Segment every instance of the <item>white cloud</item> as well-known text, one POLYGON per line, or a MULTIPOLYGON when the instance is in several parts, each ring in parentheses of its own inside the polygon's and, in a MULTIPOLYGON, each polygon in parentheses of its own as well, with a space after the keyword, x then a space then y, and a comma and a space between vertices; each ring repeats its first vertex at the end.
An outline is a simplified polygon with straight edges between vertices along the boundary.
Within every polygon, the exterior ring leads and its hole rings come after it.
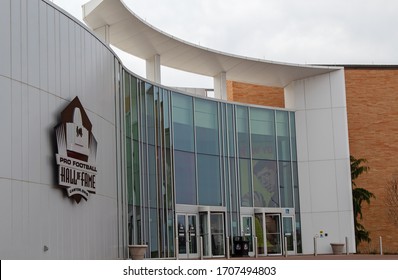
MULTIPOLYGON (((172 0, 125 0, 126 4, 139 16, 160 29, 172 35, 196 44, 221 51, 242 55, 270 60, 297 63, 346 64, 350 63, 367 64, 373 63, 398 64, 398 32, 397 28, 398 24, 398 1, 394 0, 305 0, 301 1, 293 0, 172 0)), ((81 19, 80 6, 88 0, 55 0, 54 2, 81 19)))

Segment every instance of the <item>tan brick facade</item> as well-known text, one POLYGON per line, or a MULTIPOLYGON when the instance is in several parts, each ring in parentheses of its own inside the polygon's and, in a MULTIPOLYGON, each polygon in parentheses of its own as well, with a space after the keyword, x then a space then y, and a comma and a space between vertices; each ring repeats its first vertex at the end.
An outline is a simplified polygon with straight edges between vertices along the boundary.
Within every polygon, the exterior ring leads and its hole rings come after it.
POLYGON ((363 210, 364 219, 362 223, 371 233, 371 244, 363 243, 359 248, 361 252, 378 251, 379 236, 383 237, 383 247, 386 252, 398 252, 398 226, 394 226, 387 213, 386 200, 386 187, 390 179, 398 174, 398 68, 352 68, 346 67, 345 73, 349 135, 350 154, 358 158, 364 158, 368 160, 369 172, 358 179, 357 185, 374 193, 377 199, 372 199, 370 206, 364 205, 363 210))
MULTIPOLYGON (((358 179, 357 185, 374 193, 377 198, 371 200, 370 207, 364 203, 362 224, 370 231, 372 240, 371 244, 363 243, 359 246, 359 251, 364 253, 379 252, 379 236, 382 236, 384 252, 398 253, 398 226, 394 225, 388 214, 388 208, 386 204, 386 187, 393 176, 398 177, 398 67, 345 67, 345 74, 350 153, 357 158, 364 158, 368 160, 369 172, 358 179)), ((238 102, 277 107, 284 107, 283 89, 253 85, 228 81, 227 90, 229 100, 238 102)))
POLYGON ((276 87, 267 87, 237 82, 231 81, 227 81, 227 92, 228 100, 243 103, 255 104, 258 105, 275 107, 284 108, 284 89, 276 87))

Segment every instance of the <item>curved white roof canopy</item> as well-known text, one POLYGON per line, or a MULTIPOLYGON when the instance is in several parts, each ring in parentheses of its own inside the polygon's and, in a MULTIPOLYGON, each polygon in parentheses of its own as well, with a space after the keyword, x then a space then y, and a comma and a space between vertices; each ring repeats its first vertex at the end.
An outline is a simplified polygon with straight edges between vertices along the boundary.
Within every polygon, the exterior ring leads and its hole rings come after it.
POLYGON ((83 6, 83 17, 88 26, 94 30, 109 25, 109 43, 126 52, 143 59, 149 59, 159 54, 161 58, 161 65, 193 73, 214 77, 222 72, 226 72, 226 79, 241 82, 260 85, 284 87, 293 81, 333 71, 339 69, 335 67, 323 67, 281 63, 233 55, 213 50, 189 43, 174 37, 163 32, 139 18, 136 14, 129 10, 121 0, 93 0, 83 6))

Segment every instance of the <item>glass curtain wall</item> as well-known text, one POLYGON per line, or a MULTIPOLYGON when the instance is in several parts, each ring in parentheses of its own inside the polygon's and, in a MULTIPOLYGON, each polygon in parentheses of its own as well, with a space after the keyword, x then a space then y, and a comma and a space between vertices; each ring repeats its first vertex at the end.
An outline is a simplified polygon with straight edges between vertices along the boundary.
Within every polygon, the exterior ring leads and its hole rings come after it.
POLYGON ((221 130, 222 155, 223 169, 222 167, 223 175, 223 184, 225 205, 227 209, 226 218, 226 234, 231 237, 239 235, 239 209, 240 211, 239 193, 237 181, 237 174, 236 141, 236 129, 235 110, 235 106, 231 104, 226 104, 220 103, 221 113, 221 119, 222 123, 221 130))
POLYGON ((251 175, 251 162, 250 143, 249 122, 248 107, 237 106, 237 120, 236 118, 237 126, 237 144, 238 152, 239 174, 240 189, 241 201, 240 206, 245 207, 249 207, 253 206, 252 182, 251 175))
POLYGON ((274 208, 294 208, 295 214, 297 241, 297 253, 301 252, 301 229, 294 112, 233 104, 191 96, 162 88, 139 79, 125 71, 122 76, 125 132, 125 155, 128 213, 128 244, 148 244, 147 257, 158 258, 171 258, 175 256, 175 204, 198 206, 225 206, 225 234, 232 237, 240 234, 240 219, 241 207, 274 208))
POLYGON ((222 206, 222 202, 220 168, 219 130, 218 117, 218 104, 214 101, 199 99, 195 99, 195 130, 196 142, 198 181, 198 190, 199 198, 198 205, 218 206, 222 206))
POLYGON ((196 177, 196 165, 194 151, 194 136, 193 113, 193 97, 187 96, 181 94, 173 93, 172 96, 172 108, 173 130, 174 148, 175 170, 176 204, 182 204, 195 205, 197 202, 196 177))
POLYGON ((172 161, 171 151, 172 151, 170 127, 170 93, 162 89, 140 80, 125 71, 123 75, 124 91, 126 163, 126 176, 128 203, 128 214, 129 244, 148 244, 147 257, 158 258, 165 258, 174 257, 174 195, 172 161))
POLYGON ((289 123, 291 151, 292 169, 293 184, 294 206, 295 213, 296 229, 297 251, 297 253, 302 253, 301 225, 300 206, 299 194, 298 173, 297 157, 296 138, 295 113, 289 111, 289 123))
POLYGON ((281 203, 282 207, 289 208, 294 208, 293 199, 293 191, 291 155, 291 151, 289 133, 289 116, 288 112, 280 111, 276 111, 276 119, 278 151, 279 169, 279 185, 281 196, 281 203))
POLYGON ((253 169, 254 207, 280 207, 277 169, 275 135, 275 121, 274 110, 251 108, 250 113, 251 143, 251 148, 253 163, 253 169))

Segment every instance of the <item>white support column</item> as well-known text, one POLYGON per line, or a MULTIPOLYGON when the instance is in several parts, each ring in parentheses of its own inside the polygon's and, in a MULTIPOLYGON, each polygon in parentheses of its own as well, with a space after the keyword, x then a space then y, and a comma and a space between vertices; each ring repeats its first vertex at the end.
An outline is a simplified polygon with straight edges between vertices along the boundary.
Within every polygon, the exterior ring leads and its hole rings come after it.
POLYGON ((226 76, 226 72, 222 72, 217 75, 213 77, 214 83, 214 94, 215 98, 223 100, 227 100, 227 89, 226 76))
POLYGON ((350 251, 355 252, 355 233, 353 219, 352 192, 350 166, 350 159, 348 129, 344 68, 326 74, 318 75, 295 81, 285 87, 285 107, 295 111, 298 175, 300 199, 300 209, 301 231, 303 254, 312 254, 312 236, 325 232, 329 234, 316 239, 318 254, 331 254, 330 242, 344 243, 344 238, 348 236, 348 241, 351 246, 350 251))
POLYGON ((161 55, 157 54, 152 57, 146 60, 146 78, 149 80, 159 84, 161 83, 161 70, 160 65, 161 67, 160 60, 160 56, 161 55))
POLYGON ((94 30, 95 34, 102 39, 105 43, 109 44, 110 42, 110 33, 109 29, 110 27, 109 25, 105 25, 103 26, 98 28, 94 30))

